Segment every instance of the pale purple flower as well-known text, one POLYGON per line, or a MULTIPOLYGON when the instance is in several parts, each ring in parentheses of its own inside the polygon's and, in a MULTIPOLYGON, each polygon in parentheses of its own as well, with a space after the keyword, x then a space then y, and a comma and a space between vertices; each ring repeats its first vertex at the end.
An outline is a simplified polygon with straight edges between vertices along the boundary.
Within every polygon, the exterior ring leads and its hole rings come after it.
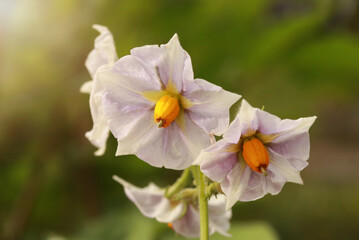
POLYGON ((194 164, 198 164, 205 175, 217 182, 221 182, 221 187, 227 198, 227 208, 232 207, 236 201, 250 201, 258 199, 269 193, 273 195, 278 194, 281 190, 285 182, 291 182, 303 184, 299 172, 308 165, 309 151, 310 150, 308 130, 314 122, 316 117, 301 118, 296 120, 281 119, 257 108, 253 108, 243 99, 239 113, 224 134, 223 139, 201 152, 194 164), (245 143, 253 141, 252 149, 246 150, 247 155, 251 155, 252 162, 244 159, 243 152, 243 147, 245 143), (256 157, 263 156, 262 160, 256 157), (268 157, 266 164, 265 155, 268 157), (247 162, 253 165, 251 168, 247 162))
MULTIPOLYGON (((199 210, 197 205, 191 202, 179 201, 172 201, 164 196, 165 190, 158 187, 151 182, 146 188, 139 188, 114 175, 114 179, 124 187, 125 193, 130 200, 134 203, 144 216, 150 218, 154 218, 158 221, 164 223, 171 223, 173 230, 177 233, 186 237, 198 237, 200 234, 200 223, 199 210)), ((231 226, 229 221, 232 215, 231 210, 225 210, 225 195, 218 195, 217 198, 211 197, 208 202, 209 230, 210 235, 217 232, 225 236, 230 236, 227 232, 231 226)))
POLYGON ((83 84, 80 90, 82 92, 90 94, 90 108, 93 121, 93 126, 92 130, 88 131, 85 135, 93 145, 99 149, 94 154, 98 156, 103 154, 106 149, 106 142, 109 135, 109 129, 106 118, 103 113, 102 100, 102 96, 104 91, 104 87, 102 83, 98 78, 97 73, 110 67, 118 59, 112 34, 106 27, 98 25, 93 25, 93 28, 97 30, 100 34, 95 40, 95 47, 89 54, 86 60, 85 64, 93 80, 91 80, 83 84))
POLYGON ((105 115, 107 115, 109 126, 111 131, 118 141, 118 146, 116 155, 135 154, 141 159, 154 166, 175 169, 183 169, 191 165, 202 149, 210 145, 209 134, 221 135, 229 123, 229 107, 241 97, 236 94, 228 92, 217 86, 201 79, 194 79, 190 57, 180 44, 176 33, 168 43, 160 46, 156 45, 149 45, 132 49, 131 54, 118 60, 109 71, 102 71, 99 75, 101 81, 106 82, 106 91, 103 98, 105 115))

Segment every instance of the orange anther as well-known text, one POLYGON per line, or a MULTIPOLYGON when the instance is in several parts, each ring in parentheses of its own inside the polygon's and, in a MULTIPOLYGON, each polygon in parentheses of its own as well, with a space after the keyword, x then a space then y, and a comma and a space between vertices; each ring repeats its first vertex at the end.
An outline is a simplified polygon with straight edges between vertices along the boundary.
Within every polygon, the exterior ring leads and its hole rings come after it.
POLYGON ((268 151, 260 140, 256 138, 251 138, 249 139, 244 141, 242 154, 244 159, 250 168, 254 171, 267 175, 266 168, 268 167, 269 163, 269 158, 268 151))
POLYGON ((164 95, 166 96, 161 97, 156 104, 154 112, 154 118, 157 123, 158 123, 158 127, 162 127, 166 128, 167 127, 175 120, 179 113, 180 108, 179 105, 177 98, 168 95, 164 95))

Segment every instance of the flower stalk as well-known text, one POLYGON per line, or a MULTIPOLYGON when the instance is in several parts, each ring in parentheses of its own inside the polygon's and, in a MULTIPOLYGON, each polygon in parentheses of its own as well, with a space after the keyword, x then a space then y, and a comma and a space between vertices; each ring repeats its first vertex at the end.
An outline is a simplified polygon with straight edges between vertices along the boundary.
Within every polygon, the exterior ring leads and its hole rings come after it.
POLYGON ((200 217, 200 240, 208 240, 209 238, 208 216, 208 204, 206 196, 206 190, 205 179, 203 174, 200 170, 199 166, 192 166, 191 168, 193 176, 194 176, 198 190, 198 198, 200 217))
POLYGON ((177 179, 175 183, 166 189, 165 195, 167 198, 171 198, 173 196, 178 192, 187 186, 190 182, 190 168, 186 168, 188 169, 185 169, 180 177, 180 178, 177 179))

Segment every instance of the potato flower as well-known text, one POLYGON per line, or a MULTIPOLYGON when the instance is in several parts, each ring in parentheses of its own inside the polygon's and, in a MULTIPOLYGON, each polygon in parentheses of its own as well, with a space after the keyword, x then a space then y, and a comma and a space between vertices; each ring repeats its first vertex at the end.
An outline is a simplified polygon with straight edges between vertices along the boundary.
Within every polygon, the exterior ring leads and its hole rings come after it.
POLYGON ((93 25, 93 28, 97 30, 100 34, 95 40, 95 47, 89 54, 86 60, 85 64, 93 80, 87 82, 83 84, 80 90, 82 92, 90 94, 90 108, 93 121, 93 126, 92 130, 88 131, 85 135, 93 145, 99 149, 95 153, 96 156, 103 155, 106 149, 106 142, 109 135, 109 129, 106 118, 104 117, 102 103, 102 97, 104 89, 103 85, 97 76, 98 72, 109 67, 118 59, 112 34, 110 32, 106 27, 98 25, 93 25))
POLYGON ((301 118, 296 120, 281 119, 262 110, 252 107, 244 100, 242 100, 241 108, 235 119, 224 133, 223 139, 202 151, 194 163, 199 165, 203 173, 214 181, 221 183, 222 191, 227 195, 227 209, 231 208, 237 201, 250 201, 258 199, 269 193, 273 195, 278 194, 286 182, 303 183, 299 173, 304 168, 308 165, 309 152, 310 148, 309 143, 309 135, 308 130, 315 121, 316 117, 301 118))
POLYGON ((209 134, 221 135, 229 123, 229 107, 238 100, 241 96, 226 91, 221 88, 202 79, 194 79, 190 57, 180 44, 176 33, 168 43, 160 46, 156 45, 149 45, 132 49, 131 54, 120 59, 107 71, 102 71, 97 75, 105 86, 106 90, 103 96, 104 111, 111 131, 118 141, 118 146, 116 155, 135 154, 141 159, 156 167, 164 167, 174 169, 183 169, 189 167, 198 155, 200 150, 209 146, 210 142, 209 134))
MULTIPOLYGON (((144 216, 151 218, 155 218, 158 222, 167 223, 176 233, 191 238, 200 236, 200 221, 198 205, 194 202, 176 201, 169 199, 164 196, 165 190, 158 187, 151 183, 146 188, 139 188, 114 175, 114 180, 123 185, 127 197, 134 203, 144 216)), ((211 197, 208 202, 209 230, 209 234, 217 232, 225 236, 230 236, 227 232, 230 227, 229 221, 232 215, 231 210, 226 211, 225 206, 225 199, 224 195, 218 195, 217 198, 211 197)))

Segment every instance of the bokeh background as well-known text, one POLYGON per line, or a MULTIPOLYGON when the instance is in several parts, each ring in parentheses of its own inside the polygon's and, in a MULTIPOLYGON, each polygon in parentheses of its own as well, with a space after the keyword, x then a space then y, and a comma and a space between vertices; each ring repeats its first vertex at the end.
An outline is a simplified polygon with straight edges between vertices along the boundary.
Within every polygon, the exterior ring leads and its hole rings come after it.
MULTIPOLYGON (((265 197, 255 202, 239 203, 233 208, 233 239, 357 239, 359 234, 359 5, 357 0, 244 0, 240 1, 190 0, 87 0, 0 0, 0 239, 126 239, 180 239, 165 225, 144 217, 124 195, 122 187, 110 179, 114 173, 141 187, 151 181, 165 187, 175 180, 180 172, 154 168, 132 156, 115 157, 116 141, 111 136, 106 153, 102 158, 93 156, 95 149, 83 135, 92 128, 92 123, 88 103, 88 95, 79 93, 80 86, 91 78, 83 65, 87 55, 92 49, 97 32, 90 27, 95 23, 108 26, 114 36, 119 57, 129 54, 130 49, 141 45, 166 43, 177 31, 183 47, 191 54, 195 75, 242 95, 255 107, 265 106, 266 110, 283 118, 294 118, 317 115, 317 120, 311 130, 311 149, 310 164, 302 173, 305 185, 286 184, 279 195, 265 197)), ((238 109, 238 104, 232 108, 232 114, 238 109)), ((217 234, 214 239, 224 239, 217 234)))

